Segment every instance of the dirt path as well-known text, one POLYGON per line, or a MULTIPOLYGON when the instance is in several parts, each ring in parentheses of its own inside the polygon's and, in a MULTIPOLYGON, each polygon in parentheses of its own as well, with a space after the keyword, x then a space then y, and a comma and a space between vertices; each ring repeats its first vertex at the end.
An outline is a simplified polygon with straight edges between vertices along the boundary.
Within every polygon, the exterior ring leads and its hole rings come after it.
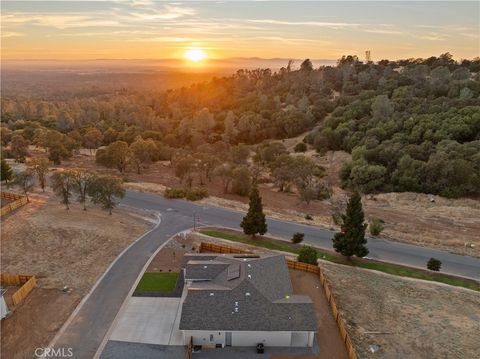
MULTIPOLYGON (((318 325, 317 341, 320 349, 320 354, 317 356, 311 358, 338 359, 348 358, 343 341, 340 336, 337 326, 333 317, 328 303, 323 293, 322 287, 319 278, 314 274, 296 270, 290 270, 293 288, 295 294, 300 294, 307 295, 312 299, 316 314, 318 325)), ((285 359, 288 357, 278 356, 277 359, 285 359)), ((294 358, 300 358, 298 356, 294 358)))

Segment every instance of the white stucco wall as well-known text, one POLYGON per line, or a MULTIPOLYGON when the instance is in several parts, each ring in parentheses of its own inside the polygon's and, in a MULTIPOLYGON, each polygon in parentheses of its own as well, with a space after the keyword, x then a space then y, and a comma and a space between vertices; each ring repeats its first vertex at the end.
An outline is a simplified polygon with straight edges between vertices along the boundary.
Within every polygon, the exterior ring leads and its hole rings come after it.
POLYGON ((184 335, 185 345, 189 345, 188 344, 190 337, 193 337, 193 345, 211 345, 220 344, 225 345, 225 332, 221 331, 184 331, 184 335), (210 335, 213 335, 213 341, 210 341, 210 335))
POLYGON ((242 332, 232 332, 232 346, 255 346, 259 343, 262 343, 266 346, 290 346, 291 342, 291 332, 282 331, 280 332, 246 332, 240 331, 242 332))
MULTIPOLYGON (((293 343, 292 340, 292 332, 282 331, 269 332, 261 331, 254 331, 250 332, 246 331, 236 331, 232 333, 232 346, 255 346, 259 343, 262 343, 266 346, 283 346, 287 347, 291 346, 306 347, 311 347, 313 344, 314 336, 314 332, 295 332, 293 343)), ((217 344, 225 345, 225 332, 221 331, 184 331, 184 335, 185 345, 188 345, 191 336, 193 339, 193 344, 198 345, 213 346, 217 344), (210 340, 210 335, 213 335, 213 341, 210 340)))

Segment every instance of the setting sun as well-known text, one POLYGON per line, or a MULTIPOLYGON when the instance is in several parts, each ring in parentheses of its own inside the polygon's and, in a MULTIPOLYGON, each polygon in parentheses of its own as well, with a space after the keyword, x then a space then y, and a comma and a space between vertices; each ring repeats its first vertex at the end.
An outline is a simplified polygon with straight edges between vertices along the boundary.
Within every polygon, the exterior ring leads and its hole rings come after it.
POLYGON ((201 49, 195 48, 191 48, 193 49, 189 49, 184 55, 185 58, 189 60, 194 62, 198 62, 206 58, 207 56, 207 54, 201 49))

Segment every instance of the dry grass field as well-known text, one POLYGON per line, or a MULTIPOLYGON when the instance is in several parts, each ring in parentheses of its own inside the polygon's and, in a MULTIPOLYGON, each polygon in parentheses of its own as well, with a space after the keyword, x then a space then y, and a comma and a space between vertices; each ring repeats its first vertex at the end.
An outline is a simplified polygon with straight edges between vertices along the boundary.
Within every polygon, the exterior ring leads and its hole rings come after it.
POLYGON ((90 207, 87 211, 83 211, 80 205, 74 204, 68 212, 56 198, 37 193, 32 196, 32 202, 2 219, 1 238, 1 260, 3 273, 34 274, 37 279, 37 286, 24 301, 18 305, 10 316, 2 321, 1 336, 1 356, 7 358, 24 358, 32 356, 34 348, 47 345, 81 299, 119 253, 134 240, 153 225, 146 213, 129 214, 123 208, 116 209, 112 216, 97 208, 90 207), (65 285, 69 290, 63 292, 65 285))
POLYGON ((459 359, 480 357, 480 348, 478 338, 480 331, 480 293, 466 289, 428 282, 392 276, 383 273, 322 262, 320 266, 324 269, 338 306, 347 324, 348 329, 360 358, 419 358, 455 358, 459 359), (375 354, 368 351, 372 344, 380 348, 375 354))

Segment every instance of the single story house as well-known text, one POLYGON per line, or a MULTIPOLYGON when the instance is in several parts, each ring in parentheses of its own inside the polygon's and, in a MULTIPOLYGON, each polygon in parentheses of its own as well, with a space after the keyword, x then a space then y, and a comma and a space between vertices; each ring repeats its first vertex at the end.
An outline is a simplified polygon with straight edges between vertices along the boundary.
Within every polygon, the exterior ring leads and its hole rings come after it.
POLYGON ((183 259, 183 268, 185 277, 186 295, 183 302, 179 329, 183 331, 186 345, 192 337, 194 345, 201 345, 206 347, 243 346, 255 346, 260 343, 266 346, 299 347, 312 347, 317 328, 314 309, 311 299, 307 296, 294 294, 287 265, 283 255, 221 254, 186 254, 183 259))

